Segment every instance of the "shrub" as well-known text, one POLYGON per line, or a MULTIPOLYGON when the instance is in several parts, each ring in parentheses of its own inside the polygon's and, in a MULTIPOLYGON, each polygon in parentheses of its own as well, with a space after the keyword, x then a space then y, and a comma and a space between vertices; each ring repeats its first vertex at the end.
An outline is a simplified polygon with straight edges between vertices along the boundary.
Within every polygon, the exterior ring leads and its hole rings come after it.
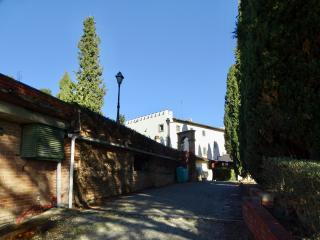
POLYGON ((263 160, 263 185, 281 196, 286 204, 288 208, 293 208, 304 227, 314 233, 320 232, 320 163, 303 160, 295 160, 287 158, 268 158, 263 160))
POLYGON ((234 170, 227 167, 217 167, 213 169, 213 179, 219 181, 234 181, 236 180, 236 176, 234 170))
POLYGON ((236 173, 234 169, 231 169, 231 175, 229 181, 237 181, 236 173))

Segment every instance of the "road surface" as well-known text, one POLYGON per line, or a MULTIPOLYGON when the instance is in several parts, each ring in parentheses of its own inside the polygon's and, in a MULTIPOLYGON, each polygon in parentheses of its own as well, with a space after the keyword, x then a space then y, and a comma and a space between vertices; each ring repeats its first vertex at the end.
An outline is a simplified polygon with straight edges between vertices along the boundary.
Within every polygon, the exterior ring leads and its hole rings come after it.
POLYGON ((237 184, 224 182, 198 182, 194 183, 177 184, 161 188, 143 191, 143 192, 128 196, 123 196, 115 200, 106 202, 104 206, 79 212, 71 212, 55 216, 54 217, 52 226, 44 233, 36 235, 33 239, 84 239, 82 240, 101 239, 220 239, 248 239, 247 234, 247 230, 242 219, 241 210, 241 199, 239 186, 237 184))

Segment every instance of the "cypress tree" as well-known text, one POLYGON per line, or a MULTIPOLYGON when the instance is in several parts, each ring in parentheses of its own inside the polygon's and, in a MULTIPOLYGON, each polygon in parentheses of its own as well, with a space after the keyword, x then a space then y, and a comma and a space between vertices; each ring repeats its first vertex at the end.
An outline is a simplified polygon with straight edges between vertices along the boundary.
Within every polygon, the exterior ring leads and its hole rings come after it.
POLYGON ((79 104, 93 111, 100 113, 104 102, 104 98, 106 91, 105 85, 102 79, 102 68, 99 61, 99 49, 100 39, 96 32, 95 22, 93 17, 87 17, 83 23, 84 27, 84 32, 80 40, 78 45, 79 51, 79 61, 80 67, 77 73, 77 82, 75 85, 75 96, 74 101, 79 104))
POLYGON ((236 63, 230 67, 227 77, 227 89, 225 99, 225 113, 224 117, 225 133, 225 146, 226 150, 230 156, 233 161, 236 174, 239 175, 242 169, 242 164, 240 163, 239 150, 239 140, 238 136, 239 130, 239 116, 240 98, 237 74, 238 71, 236 63))
POLYGON ((73 102, 74 100, 74 84, 71 79, 68 73, 66 72, 65 72, 62 78, 59 83, 60 92, 57 94, 57 98, 66 102, 73 102))
POLYGON ((241 159, 245 161, 246 166, 256 181, 262 183, 263 170, 262 165, 263 159, 271 157, 287 157, 299 159, 310 159, 320 161, 320 83, 319 79, 320 73, 320 25, 316 24, 320 19, 320 0, 309 0, 307 5, 303 0, 273 0, 267 1, 241 0, 236 33, 238 38, 238 45, 241 60, 239 65, 241 102, 240 113, 240 151, 241 159))

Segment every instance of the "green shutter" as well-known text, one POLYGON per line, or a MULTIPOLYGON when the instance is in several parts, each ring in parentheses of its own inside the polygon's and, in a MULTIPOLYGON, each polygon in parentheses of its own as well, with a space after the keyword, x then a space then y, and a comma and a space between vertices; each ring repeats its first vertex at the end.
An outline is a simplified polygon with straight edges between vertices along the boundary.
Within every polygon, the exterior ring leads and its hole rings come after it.
POLYGON ((64 159, 64 148, 63 144, 64 140, 64 130, 57 128, 41 124, 29 124, 23 126, 22 138, 21 155, 22 157, 43 160, 56 161, 58 162, 64 159))

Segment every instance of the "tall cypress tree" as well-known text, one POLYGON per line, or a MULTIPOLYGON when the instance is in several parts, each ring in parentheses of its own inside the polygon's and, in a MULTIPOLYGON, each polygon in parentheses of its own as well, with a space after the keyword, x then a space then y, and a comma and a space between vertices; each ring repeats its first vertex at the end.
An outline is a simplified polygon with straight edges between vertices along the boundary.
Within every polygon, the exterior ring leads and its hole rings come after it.
POLYGON ((239 130, 239 115, 240 99, 239 88, 238 84, 239 84, 237 77, 237 72, 238 72, 236 63, 230 67, 227 78, 227 89, 225 99, 225 113, 224 117, 225 133, 225 146, 226 150, 230 156, 234 163, 235 170, 238 176, 242 171, 242 165, 240 161, 239 152, 239 140, 238 136, 239 130))
POLYGON ((62 78, 59 83, 59 86, 60 90, 57 96, 60 100, 62 100, 66 102, 73 102, 74 100, 74 84, 71 79, 68 73, 66 72, 65 72, 62 78))
POLYGON ((320 21, 320 1, 316 0, 308 1, 308 5, 301 0, 273 0, 267 1, 241 0, 237 26, 238 47, 240 52, 240 88, 241 96, 240 119, 240 149, 241 157, 245 162, 248 169, 257 182, 263 183, 263 171, 262 164, 264 158, 273 157, 286 157, 298 159, 311 159, 320 161, 320 83, 319 79, 320 73, 320 24, 314 24, 320 21))
POLYGON ((96 33, 95 22, 93 17, 87 17, 84 22, 84 32, 80 40, 78 45, 79 51, 79 61, 80 67, 77 73, 77 82, 75 85, 75 96, 74 101, 79 104, 93 111, 100 113, 104 102, 104 98, 106 91, 105 85, 102 79, 102 68, 99 61, 99 49, 100 39, 96 33))

